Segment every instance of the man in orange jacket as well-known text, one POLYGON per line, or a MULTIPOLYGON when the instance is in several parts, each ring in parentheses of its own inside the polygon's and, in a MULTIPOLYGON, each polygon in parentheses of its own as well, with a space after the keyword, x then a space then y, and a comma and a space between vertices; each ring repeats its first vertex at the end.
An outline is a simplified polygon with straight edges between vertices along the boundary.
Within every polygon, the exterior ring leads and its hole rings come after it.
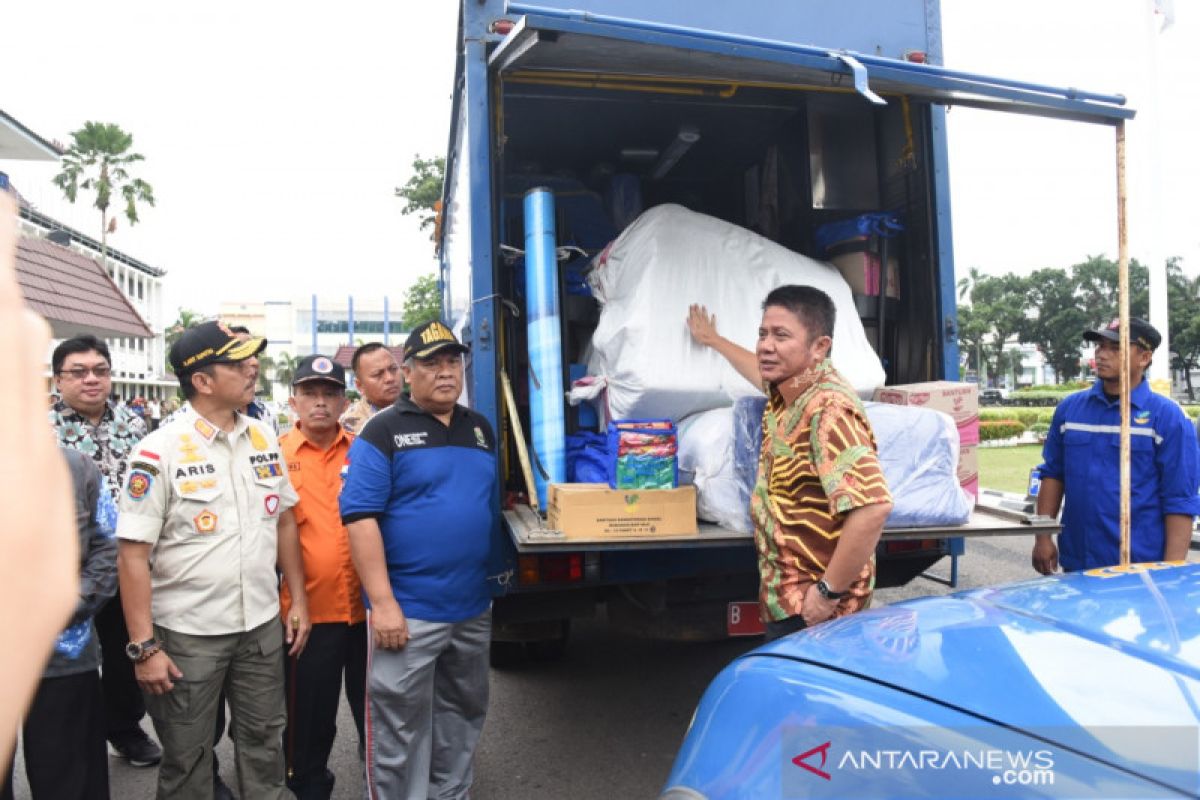
MULTIPOLYGON (((326 766, 335 736, 340 693, 343 682, 362 748, 363 737, 367 636, 361 586, 351 558, 347 532, 340 519, 338 499, 352 436, 338 423, 347 405, 344 369, 325 356, 315 355, 304 358, 296 368, 290 405, 297 418, 296 426, 280 439, 291 482, 301 500, 294 510, 299 529, 312 629, 307 647, 301 655, 287 660, 288 723, 284 742, 288 768, 288 786, 300 800, 330 798, 335 778, 326 766)), ((280 594, 283 618, 290 614, 290 600, 286 585, 280 594)))

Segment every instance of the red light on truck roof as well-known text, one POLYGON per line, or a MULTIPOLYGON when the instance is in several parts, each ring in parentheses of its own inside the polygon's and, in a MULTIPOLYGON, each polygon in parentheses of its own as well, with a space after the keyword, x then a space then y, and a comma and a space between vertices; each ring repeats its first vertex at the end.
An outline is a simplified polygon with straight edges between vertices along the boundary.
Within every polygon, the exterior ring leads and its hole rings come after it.
POLYGON ((909 50, 904 53, 904 60, 905 60, 911 63, 923 64, 927 63, 927 54, 922 51, 909 50))
POLYGON ((504 19, 498 19, 493 21, 489 27, 490 32, 499 34, 506 37, 514 28, 515 24, 512 20, 504 19))

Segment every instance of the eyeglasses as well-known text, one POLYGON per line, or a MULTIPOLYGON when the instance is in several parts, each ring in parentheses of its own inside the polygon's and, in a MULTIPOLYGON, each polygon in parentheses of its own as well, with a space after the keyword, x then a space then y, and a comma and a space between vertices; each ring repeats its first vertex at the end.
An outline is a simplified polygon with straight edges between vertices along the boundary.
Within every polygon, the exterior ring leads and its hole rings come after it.
POLYGON ((103 379, 109 377, 111 373, 111 367, 108 365, 97 365, 91 368, 80 366, 67 370, 61 370, 58 374, 62 377, 68 377, 77 381, 82 381, 90 374, 99 379, 103 379))

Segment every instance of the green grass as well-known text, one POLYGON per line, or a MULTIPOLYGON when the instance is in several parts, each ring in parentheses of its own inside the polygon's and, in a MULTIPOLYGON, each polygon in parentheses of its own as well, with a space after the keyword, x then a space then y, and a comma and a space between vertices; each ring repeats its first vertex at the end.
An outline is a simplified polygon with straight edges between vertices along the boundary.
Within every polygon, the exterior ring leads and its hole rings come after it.
POLYGON ((1024 495, 1028 487, 1029 471, 1042 461, 1042 449, 1040 445, 1023 445, 1014 447, 1000 447, 978 448, 978 455, 981 487, 1016 493, 1024 495))

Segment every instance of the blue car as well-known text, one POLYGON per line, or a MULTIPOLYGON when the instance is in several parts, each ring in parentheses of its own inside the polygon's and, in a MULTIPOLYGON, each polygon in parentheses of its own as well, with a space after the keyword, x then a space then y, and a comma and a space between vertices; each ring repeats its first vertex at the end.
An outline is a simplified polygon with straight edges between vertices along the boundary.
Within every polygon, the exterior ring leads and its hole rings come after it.
POLYGON ((794 798, 1143 798, 1200 796, 1200 565, 1179 562, 1114 567, 905 602, 833 621, 776 641, 738 658, 717 676, 701 700, 661 796, 662 800, 794 798))

